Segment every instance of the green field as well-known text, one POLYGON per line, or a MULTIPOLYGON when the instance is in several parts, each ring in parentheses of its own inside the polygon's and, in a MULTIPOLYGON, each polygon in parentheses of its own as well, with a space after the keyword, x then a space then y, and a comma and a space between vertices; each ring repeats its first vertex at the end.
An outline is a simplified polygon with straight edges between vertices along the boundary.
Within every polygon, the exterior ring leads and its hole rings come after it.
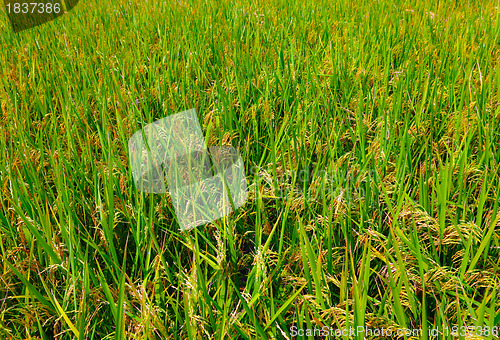
POLYGON ((498 339, 500 322, 500 150, 500 1, 361 0, 357 1, 185 0, 162 1, 82 0, 75 9, 53 22, 14 34, 3 6, 0 15, 0 339, 387 339, 388 330, 399 339, 498 339), (169 194, 142 194, 134 185, 129 163, 128 138, 154 120, 195 107, 208 145, 229 145, 239 149, 244 162, 250 192, 246 204, 225 218, 185 232, 180 232, 169 194), (332 332, 366 327, 366 334, 357 332, 338 337, 332 332))

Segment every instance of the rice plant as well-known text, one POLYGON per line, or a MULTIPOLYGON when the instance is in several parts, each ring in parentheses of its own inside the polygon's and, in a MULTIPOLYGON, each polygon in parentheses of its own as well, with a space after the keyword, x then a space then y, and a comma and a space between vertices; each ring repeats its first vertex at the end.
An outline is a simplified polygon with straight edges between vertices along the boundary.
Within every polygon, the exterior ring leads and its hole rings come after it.
POLYGON ((0 16, 0 339, 434 339, 496 339, 500 331, 499 273, 500 237, 500 74, 499 69, 500 3, 492 0, 458 1, 391 0, 329 1, 240 0, 110 1, 82 0, 71 12, 43 25, 14 34, 4 10, 0 16), (128 139, 149 122, 195 107, 207 144, 237 147, 244 161, 249 191, 248 201, 232 215, 181 233, 169 194, 147 194, 136 189, 130 169, 128 139))

